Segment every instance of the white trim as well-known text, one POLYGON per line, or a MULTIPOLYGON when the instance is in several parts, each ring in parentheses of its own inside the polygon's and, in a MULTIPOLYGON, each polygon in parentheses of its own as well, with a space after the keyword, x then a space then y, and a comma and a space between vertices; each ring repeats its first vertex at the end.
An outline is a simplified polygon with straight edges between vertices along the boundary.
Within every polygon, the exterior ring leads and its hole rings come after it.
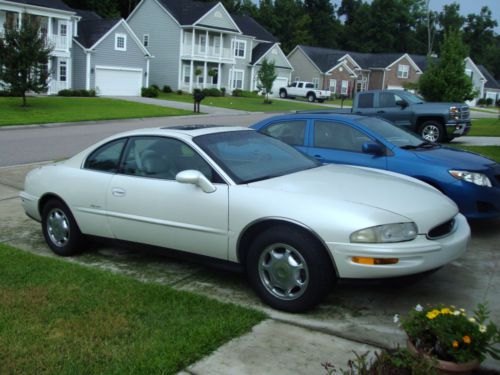
POLYGON ((234 38, 231 43, 231 48, 233 57, 237 59, 246 59, 247 53, 247 41, 243 39, 240 39, 234 38), (237 56, 235 53, 235 44, 238 43, 244 43, 244 49, 243 47, 244 55, 242 56, 237 56))
POLYGON ((91 54, 90 52, 86 52, 86 90, 90 90, 90 86, 91 70, 91 54))
POLYGON ((146 59, 146 82, 145 87, 149 87, 150 73, 150 59, 146 59))
POLYGON ((183 67, 182 60, 181 56, 183 55, 183 45, 184 35, 184 31, 182 28, 180 31, 179 49, 180 53, 179 56, 178 75, 178 83, 177 90, 180 90, 183 84, 183 73, 182 71, 183 67))
POLYGON ((0 2, 8 7, 3 8, 2 6, 2 10, 5 10, 14 12, 18 12, 19 8, 27 9, 25 8, 36 10, 34 11, 39 11, 41 16, 45 16, 49 17, 51 13, 57 13, 57 14, 61 13, 70 19, 73 17, 81 18, 77 16, 76 12, 72 11, 68 11, 60 9, 44 7, 25 3, 12 2, 5 0, 0 2), (13 8, 9 8, 10 5, 13 8))
MULTIPOLYGON (((180 24, 174 16, 157 0, 154 0, 159 7, 170 16, 175 23, 179 26, 181 26, 180 24)), ((141 1, 134 9, 127 18, 127 22, 131 19, 142 5, 146 0, 141 0, 141 1)))
POLYGON ((139 68, 120 67, 118 66, 110 66, 96 65, 94 69, 109 70, 128 71, 143 72, 143 69, 139 68))
POLYGON ((245 84, 245 70, 243 69, 231 69, 230 72, 230 84, 229 86, 231 91, 238 89, 244 90, 245 84), (233 82, 235 81, 234 76, 235 73, 242 73, 242 77, 241 82, 242 80, 242 86, 241 88, 233 87, 233 82))
POLYGON ((204 18, 209 16, 212 11, 217 7, 221 7, 226 16, 230 21, 238 32, 241 34, 243 33, 236 23, 232 18, 225 8, 222 3, 219 2, 196 21, 193 23, 193 27, 194 26, 201 22, 204 18))
MULTIPOLYGON (((272 49, 276 47, 278 52, 281 56, 286 62, 288 64, 289 68, 293 70, 293 67, 286 56, 281 49, 278 43, 275 43, 253 64, 254 66, 258 64, 272 49)), ((283 68, 285 67, 280 67, 283 68)))
POLYGON ((397 63, 404 58, 408 58, 407 59, 411 65, 417 72, 422 73, 421 69, 418 66, 409 55, 407 52, 386 67, 386 69, 390 69, 389 68, 397 63))
POLYGON ((397 78, 400 79, 408 79, 409 77, 410 65, 404 64, 398 64, 397 74, 397 78), (401 72, 401 76, 400 74, 401 72))
POLYGON ((362 70, 361 66, 351 57, 349 53, 346 53, 346 54, 337 60, 338 61, 340 62, 344 60, 345 59, 350 59, 348 60, 354 65, 360 70, 362 70))
POLYGON ((336 91, 337 87, 337 79, 331 78, 330 80, 329 78, 329 82, 328 91, 329 89, 332 93, 336 94, 337 90, 336 91), (332 86, 333 88, 335 89, 331 90, 332 86), (332 85, 332 80, 334 84, 332 85))
POLYGON ((331 72, 339 67, 341 67, 345 68, 352 77, 357 77, 356 73, 343 61, 341 62, 340 62, 324 74, 331 74, 331 72))
POLYGON ((347 80, 341 80, 341 89, 340 94, 343 95, 348 95, 349 91, 349 81, 347 80), (345 87, 344 86, 344 83, 346 83, 345 87), (344 92, 344 88, 345 88, 345 94, 344 92))
POLYGON ((115 41, 114 46, 114 50, 119 51, 126 52, 127 50, 127 35, 122 33, 115 33, 114 38, 115 41), (123 47, 120 47, 118 43, 119 39, 123 39, 123 47))
POLYGON ((201 54, 206 54, 207 52, 207 38, 206 34, 201 33, 199 34, 198 35, 198 53, 201 54), (204 39, 202 42, 202 38, 204 39))
POLYGON ((486 77, 485 77, 477 66, 470 57, 466 57, 464 60, 467 65, 467 62, 471 62, 470 63, 474 69, 475 67, 476 72, 478 72, 481 78, 482 78, 486 81, 487 81, 486 77))

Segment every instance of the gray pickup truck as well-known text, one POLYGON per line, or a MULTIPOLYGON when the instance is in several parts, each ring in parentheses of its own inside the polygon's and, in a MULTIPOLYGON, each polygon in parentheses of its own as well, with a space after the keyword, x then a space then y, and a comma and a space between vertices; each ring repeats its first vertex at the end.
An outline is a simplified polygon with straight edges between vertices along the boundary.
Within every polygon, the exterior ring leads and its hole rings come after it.
MULTIPOLYGON (((468 105, 457 103, 425 102, 422 98, 407 91, 401 90, 372 90, 358 93, 355 98, 351 112, 358 115, 380 117, 388 120, 399 126, 404 126, 418 133, 426 140, 432 142, 445 142, 468 133, 471 127, 470 113, 468 105)), ((339 110, 334 112, 343 112, 339 110)))

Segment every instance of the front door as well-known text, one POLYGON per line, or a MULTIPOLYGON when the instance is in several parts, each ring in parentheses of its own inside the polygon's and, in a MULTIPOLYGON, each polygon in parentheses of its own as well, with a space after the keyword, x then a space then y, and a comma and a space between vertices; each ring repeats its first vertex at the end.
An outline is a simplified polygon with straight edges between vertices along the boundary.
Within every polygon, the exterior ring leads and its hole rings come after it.
POLYGON ((111 230, 118 239, 142 243, 191 252, 227 260, 228 222, 228 186, 224 184, 209 165, 189 146, 177 139, 161 137, 135 137, 130 140, 124 155, 121 171, 112 179, 107 194, 107 208, 111 230), (195 185, 178 183, 175 179, 176 173, 189 169, 200 170, 216 187, 216 192, 206 193, 195 185))

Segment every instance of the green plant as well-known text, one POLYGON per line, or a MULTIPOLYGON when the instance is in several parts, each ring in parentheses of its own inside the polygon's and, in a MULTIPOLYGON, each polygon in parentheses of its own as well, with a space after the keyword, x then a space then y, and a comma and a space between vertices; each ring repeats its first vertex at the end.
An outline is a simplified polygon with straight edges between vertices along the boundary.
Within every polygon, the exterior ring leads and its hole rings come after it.
POLYGON ((218 72, 216 69, 213 69, 209 70, 207 74, 209 74, 207 75, 213 77, 215 76, 219 73, 218 72))
POLYGON ((159 96, 159 89, 153 86, 152 86, 148 88, 142 88, 141 91, 141 96, 143 97, 147 97, 154 98, 159 96))
POLYGON ((96 91, 94 90, 87 90, 81 89, 83 90, 79 90, 63 89, 65 90, 60 90, 57 95, 59 96, 68 97, 95 97, 96 95, 96 91))
POLYGON ((243 95, 243 90, 239 89, 234 89, 232 92, 232 96, 237 97, 242 97, 243 95))
POLYGON ((202 69, 200 68, 196 68, 194 73, 196 77, 197 76, 198 76, 202 74, 202 69))
POLYGON ((164 85, 162 91, 165 93, 170 93, 172 92, 172 88, 168 85, 164 85))
POLYGON ((274 62, 268 62, 267 59, 263 59, 261 67, 257 74, 259 83, 257 87, 263 90, 265 94, 265 98, 264 103, 270 104, 269 95, 271 92, 273 84, 277 76, 275 69, 275 65, 274 62))
POLYGON ((223 87, 220 89, 221 95, 223 98, 226 94, 226 88, 223 87))
POLYGON ((205 96, 218 97, 222 96, 221 94, 221 90, 220 90, 216 88, 206 88, 202 90, 202 91, 205 96))
POLYGON ((156 89, 158 91, 160 91, 160 89, 158 85, 154 84, 149 87, 156 89))
POLYGON ((183 95, 183 91, 182 90, 178 90, 175 92, 179 95, 183 95))
MULTIPOLYGON (((496 359, 500 359, 500 349, 493 347, 500 342, 500 333, 496 325, 489 320, 489 312, 485 304, 478 304, 473 316, 469 316, 464 309, 458 309, 441 305, 424 307, 417 305, 405 318, 401 319, 401 326, 406 332, 410 340, 417 349, 422 352, 442 360, 460 363, 476 360, 483 361, 488 354, 496 359)), ((399 320, 395 316, 395 321, 399 320)))
POLYGON ((481 106, 486 105, 486 99, 484 98, 479 98, 476 102, 477 105, 481 106))
POLYGON ((485 102, 486 106, 491 106, 493 103, 493 99, 491 98, 486 98, 485 102))

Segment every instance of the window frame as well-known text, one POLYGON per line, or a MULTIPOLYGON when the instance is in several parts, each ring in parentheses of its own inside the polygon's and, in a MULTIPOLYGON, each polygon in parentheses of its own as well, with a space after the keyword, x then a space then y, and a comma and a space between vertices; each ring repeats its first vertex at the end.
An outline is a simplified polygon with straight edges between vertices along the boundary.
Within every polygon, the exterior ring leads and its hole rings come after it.
POLYGON ((115 36, 115 50, 119 51, 123 51, 123 52, 127 51, 127 35, 122 33, 116 33, 115 36), (123 47, 120 47, 119 44, 119 39, 123 39, 123 47))
POLYGON ((327 150, 331 150, 345 152, 350 152, 360 154, 364 154, 362 150, 356 151, 356 150, 337 148, 316 146, 316 134, 317 126, 318 122, 323 123, 337 124, 348 128, 352 131, 357 132, 366 137, 371 141, 379 143, 370 136, 364 132, 349 124, 341 121, 331 120, 317 119, 312 122, 313 127, 312 132, 312 136, 310 141, 313 148, 315 148, 327 150))
POLYGON ((232 69, 231 74, 231 80, 230 84, 231 90, 239 89, 243 91, 244 87, 245 71, 242 69, 232 69), (234 85, 235 81, 237 81, 235 78, 235 73, 240 73, 242 74, 241 79, 241 88, 234 85))
POLYGON ((319 88, 319 84, 320 80, 319 77, 314 77, 312 81, 314 87, 312 88, 317 89, 319 88))
POLYGON ((397 77, 401 79, 408 79, 409 77, 409 70, 410 66, 405 64, 398 64, 398 66, 397 77))
POLYGON ((233 56, 238 59, 245 59, 246 57, 247 41, 242 39, 234 39, 232 42, 232 44, 233 56), (241 57, 237 51, 241 51, 241 44, 243 44, 243 54, 241 57))
POLYGON ((342 80, 341 83, 341 95, 348 95, 349 89, 349 81, 347 80, 342 80), (345 92, 344 90, 345 88, 345 92))
POLYGON ((85 157, 83 161, 80 169, 96 172, 112 174, 117 174, 121 170, 123 162, 124 152, 127 147, 129 141, 129 137, 124 137, 120 138, 114 139, 99 146, 93 150, 85 157), (118 160, 116 170, 110 171, 89 168, 87 165, 89 159, 104 148, 111 146, 112 144, 120 142, 120 140, 124 142, 122 146, 118 160))
POLYGON ((280 120, 274 121, 265 126, 264 128, 259 131, 263 134, 277 139, 291 146, 307 147, 306 146, 307 139, 308 119, 291 119, 289 120, 280 120), (281 138, 276 137, 271 134, 267 132, 270 128, 280 125, 285 124, 289 124, 291 123, 300 123, 300 125, 290 125, 293 126, 303 126, 303 136, 302 143, 298 144, 294 143, 289 143, 285 141, 281 138))
POLYGON ((337 92, 337 79, 330 79, 329 82, 329 88, 332 93, 336 94, 337 92), (332 84, 333 82, 333 86, 332 84), (333 91, 332 89, 333 87, 333 91))

